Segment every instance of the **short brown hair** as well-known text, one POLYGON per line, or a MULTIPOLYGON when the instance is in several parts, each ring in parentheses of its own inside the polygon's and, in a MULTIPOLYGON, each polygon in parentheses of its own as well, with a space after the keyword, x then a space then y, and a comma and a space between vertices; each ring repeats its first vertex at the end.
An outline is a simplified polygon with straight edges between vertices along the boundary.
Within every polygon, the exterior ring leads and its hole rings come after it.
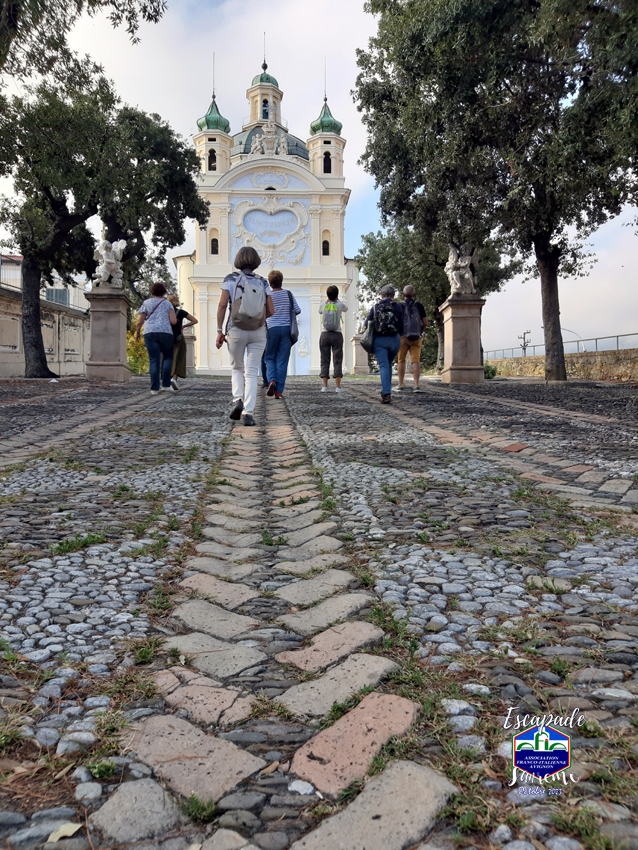
POLYGON ((235 268, 241 270, 247 268, 254 271, 261 263, 261 259, 257 251, 251 247, 241 247, 237 253, 234 264, 235 268))
POLYGON ((150 288, 150 292, 153 296, 158 297, 162 297, 166 295, 167 290, 165 285, 161 282, 157 282, 152 284, 150 288))
POLYGON ((327 298, 331 301, 335 301, 338 299, 339 291, 337 286, 332 285, 327 288, 326 292, 327 298))
POLYGON ((276 289, 281 288, 283 281, 283 273, 278 270, 272 270, 268 276, 268 281, 271 286, 276 289))

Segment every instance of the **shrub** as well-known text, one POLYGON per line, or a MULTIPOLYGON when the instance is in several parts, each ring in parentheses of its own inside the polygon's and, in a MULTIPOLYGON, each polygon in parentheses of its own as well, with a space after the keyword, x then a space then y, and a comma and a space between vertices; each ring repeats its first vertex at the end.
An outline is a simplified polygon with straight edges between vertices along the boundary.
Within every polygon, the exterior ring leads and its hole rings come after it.
POLYGON ((497 368, 491 365, 487 361, 484 364, 484 373, 485 379, 493 379, 497 374, 497 368))
POLYGON ((127 332, 127 354, 128 364, 131 374, 141 375, 149 373, 149 364, 148 355, 142 338, 137 342, 134 329, 127 332))

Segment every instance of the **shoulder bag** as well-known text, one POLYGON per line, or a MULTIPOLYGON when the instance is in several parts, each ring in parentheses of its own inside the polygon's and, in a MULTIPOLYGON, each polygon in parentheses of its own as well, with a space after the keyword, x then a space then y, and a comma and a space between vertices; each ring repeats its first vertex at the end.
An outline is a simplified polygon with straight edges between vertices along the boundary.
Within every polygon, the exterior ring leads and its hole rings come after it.
POLYGON ((290 336, 292 345, 297 343, 299 336, 299 331, 297 317, 294 311, 294 301, 292 293, 287 289, 289 299, 290 309, 290 336))
POLYGON ((373 314, 372 318, 368 320, 367 326, 361 338, 360 343, 364 350, 369 354, 373 354, 374 352, 375 326, 374 328, 376 313, 375 308, 373 308, 373 314))

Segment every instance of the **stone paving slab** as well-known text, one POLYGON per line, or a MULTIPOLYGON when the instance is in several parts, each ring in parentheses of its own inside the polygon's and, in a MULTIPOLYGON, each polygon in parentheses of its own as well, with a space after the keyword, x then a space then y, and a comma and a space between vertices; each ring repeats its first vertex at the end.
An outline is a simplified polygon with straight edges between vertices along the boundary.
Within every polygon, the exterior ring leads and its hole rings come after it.
POLYGON ((380 642, 385 634, 382 629, 364 621, 349 621, 345 623, 333 626, 313 638, 310 646, 299 650, 282 652, 275 656, 278 662, 292 664, 302 670, 316 672, 342 660, 350 654, 380 642))
POLYGON ((305 574, 314 570, 323 570, 329 567, 348 563, 348 558, 335 552, 330 554, 320 554, 304 560, 292 561, 282 561, 277 564, 277 569, 282 572, 286 572, 296 574, 305 574))
POLYGON ((222 828, 219 829, 201 845, 201 850, 259 850, 259 848, 244 837, 233 830, 222 828))
POLYGON ((399 666, 385 657, 354 653, 343 662, 330 670, 321 677, 292 687, 279 698, 293 713, 304 716, 317 717, 324 716, 335 702, 342 702, 365 686, 375 686, 384 678, 399 668, 399 666))
POLYGON ((293 844, 290 850, 404 850, 422 839, 432 828, 449 797, 459 791, 449 781, 428 767, 405 761, 397 761, 390 764, 382 774, 371 779, 360 794, 346 809, 323 821, 320 826, 293 844))
POLYGON ((193 599, 176 607, 172 614, 172 619, 189 629, 199 632, 203 632, 217 638, 228 640, 242 635, 254 627, 261 624, 258 620, 228 611, 224 608, 201 599, 193 599))
POLYGON ((242 532, 253 531, 260 526, 264 521, 264 517, 257 515, 250 519, 234 517, 230 517, 224 514, 215 513, 209 514, 204 518, 206 522, 223 528, 228 531, 242 532))
POLYGON ((309 782, 325 795, 335 797, 353 782, 365 776, 372 760, 391 737, 405 735, 416 720, 420 706, 403 697, 374 693, 370 693, 358 705, 330 727, 320 732, 298 750, 293 757, 291 768, 296 775, 309 782))
POLYGON ((302 546, 296 547, 281 547, 278 554, 286 559, 295 561, 310 558, 316 555, 335 551, 342 548, 343 544, 341 540, 330 536, 322 535, 311 540, 302 546))
POLYGON ((201 532, 207 537, 226 546, 247 548, 255 544, 262 544, 262 537, 261 533, 236 533, 215 527, 204 527, 201 532))
POLYGON ((207 634, 195 632, 190 634, 171 637, 167 639, 166 644, 167 651, 175 646, 183 655, 192 656, 192 663, 194 667, 211 676, 221 679, 226 679, 236 675, 247 669, 263 662, 267 659, 266 655, 253 647, 225 642, 212 637, 207 634))
POLYGON ((243 780, 266 766, 266 761, 254 756, 229 741, 208 735, 185 720, 174 716, 152 716, 142 723, 135 733, 131 743, 131 748, 142 762, 154 768, 156 772, 172 789, 186 798, 195 793, 201 800, 217 800, 243 780))
POLYGON ((215 500, 206 506, 206 510, 217 511, 241 517, 250 517, 254 516, 256 511, 261 509, 261 505, 260 501, 257 497, 233 498, 224 496, 221 494, 213 493, 208 497, 215 500))
POLYGON ((374 597, 366 593, 349 593, 347 594, 340 594, 302 612, 287 614, 280 617, 277 620, 300 634, 309 635, 316 631, 326 628, 335 623, 346 619, 374 601, 374 597))
POLYGON ((264 551, 260 549, 245 547, 233 547, 214 542, 200 543, 195 546, 196 551, 202 554, 226 560, 233 561, 237 563, 259 557, 263 557, 264 551))
POLYGON ((148 777, 136 781, 124 783, 104 804, 100 809, 89 816, 89 820, 92 826, 100 830, 107 842, 117 844, 129 844, 156 837, 171 829, 181 825, 187 821, 175 800, 157 783, 148 777))
MULTIPOLYGON (((285 526, 286 532, 286 537, 290 539, 290 533, 299 530, 315 525, 323 517, 325 512, 319 509, 315 509, 296 516, 279 515, 273 511, 270 515, 270 524, 273 524, 273 518, 277 525, 285 526)), ((286 509, 280 509, 281 512, 286 509)))
POLYGON ((168 704, 177 709, 183 709, 189 712, 189 717, 195 721, 206 725, 223 726, 233 725, 246 719, 251 715, 254 697, 243 695, 238 689, 227 689, 206 684, 198 684, 206 677, 200 677, 186 685, 179 687, 164 697, 168 704))
POLYGON ((187 578, 180 582, 180 586, 186 589, 194 590, 204 595, 213 597, 212 601, 223 607, 233 610, 258 595, 258 591, 240 583, 225 582, 205 573, 201 573, 187 578))
POLYGON ((252 562, 240 564, 235 563, 210 557, 189 557, 186 561, 185 565, 188 570, 194 570, 214 576, 231 579, 234 581, 240 581, 244 578, 250 575, 260 568, 259 564, 252 562))
POLYGON ((307 527, 285 534, 287 547, 297 547, 305 545, 322 535, 326 535, 337 529, 336 523, 332 522, 323 522, 319 523, 312 523, 307 527))
POLYGON ((298 606, 308 606, 347 587, 355 578, 354 574, 341 570, 330 569, 311 579, 299 581, 288 585, 274 592, 276 596, 298 606))
POLYGON ((320 497, 321 495, 320 491, 315 488, 310 489, 306 485, 302 490, 292 495, 285 495, 285 496, 277 491, 272 491, 273 499, 271 503, 273 505, 293 505, 301 499, 311 499, 320 497))

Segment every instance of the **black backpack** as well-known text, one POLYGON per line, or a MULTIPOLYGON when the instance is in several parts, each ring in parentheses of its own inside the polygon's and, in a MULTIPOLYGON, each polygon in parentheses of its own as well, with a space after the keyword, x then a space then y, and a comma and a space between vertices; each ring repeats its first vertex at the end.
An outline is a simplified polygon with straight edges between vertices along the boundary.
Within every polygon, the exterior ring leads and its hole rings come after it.
POLYGON ((399 324, 394 309, 394 303, 390 301, 382 301, 374 306, 374 322, 375 334, 383 336, 391 336, 399 333, 399 324))
POLYGON ((417 303, 414 299, 407 299, 402 302, 404 315, 403 320, 404 325, 403 332, 403 336, 410 341, 416 341, 421 337, 422 331, 422 320, 419 314, 417 303))

